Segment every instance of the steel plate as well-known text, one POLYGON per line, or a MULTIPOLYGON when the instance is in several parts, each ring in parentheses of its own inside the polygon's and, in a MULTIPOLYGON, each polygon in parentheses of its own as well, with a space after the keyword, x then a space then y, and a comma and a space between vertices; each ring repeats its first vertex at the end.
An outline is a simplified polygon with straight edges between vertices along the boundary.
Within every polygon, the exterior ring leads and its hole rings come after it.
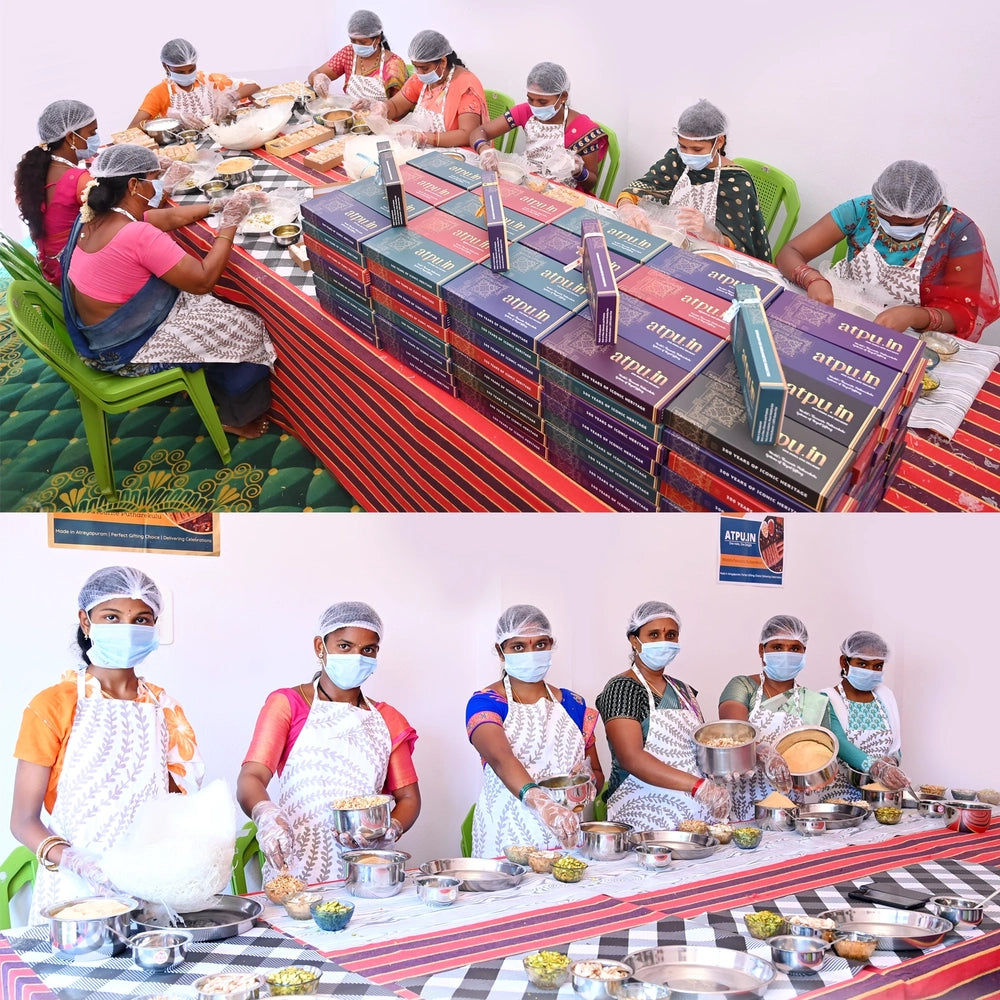
POLYGON ((858 806, 840 803, 820 803, 800 806, 797 811, 797 818, 812 817, 825 819, 826 831, 859 827, 869 814, 869 809, 864 806, 858 806))
POLYGON ((654 844, 668 848, 675 860, 693 860, 710 856, 719 846, 720 841, 708 835, 669 830, 635 831, 631 836, 631 842, 634 847, 640 844, 654 844))
MULTIPOLYGON (((253 898, 223 894, 218 894, 214 905, 205 909, 182 914, 182 922, 177 926, 191 932, 194 941, 215 941, 237 936, 250 930, 263 909, 262 903, 253 898)), ((173 927, 166 916, 149 911, 140 911, 133 922, 142 930, 153 930, 173 927)))
POLYGON ((419 869, 424 874, 449 876, 461 880, 460 890, 476 892, 492 892, 515 887, 520 884, 527 869, 523 866, 512 862, 473 858, 459 858, 434 860, 422 864, 419 869))
POLYGON ((748 953, 724 948, 682 945, 647 949, 630 954, 623 960, 633 969, 633 977, 640 981, 668 986, 671 1000, 695 1000, 700 997, 749 998, 762 996, 776 976, 776 970, 771 962, 748 953))
POLYGON ((835 920, 838 931, 851 931, 873 935, 878 938, 877 949, 882 950, 919 950, 932 947, 940 943, 954 927, 952 922, 944 918, 924 912, 903 910, 885 907, 871 907, 824 911, 820 916, 835 920))

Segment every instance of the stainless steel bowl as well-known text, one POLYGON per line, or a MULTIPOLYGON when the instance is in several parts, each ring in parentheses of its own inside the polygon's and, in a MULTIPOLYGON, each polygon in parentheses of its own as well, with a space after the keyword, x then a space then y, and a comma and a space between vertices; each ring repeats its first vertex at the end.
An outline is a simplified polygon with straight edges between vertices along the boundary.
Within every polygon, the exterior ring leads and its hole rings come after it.
POLYGON ((246 974, 246 981, 254 980, 253 984, 240 989, 228 990, 211 990, 213 980, 218 981, 228 974, 222 972, 198 978, 192 985, 196 991, 198 1000, 217 1000, 222 996, 229 1000, 257 1000, 260 996, 261 987, 264 983, 264 976, 246 974))
POLYGON ((821 767, 802 772, 791 771, 793 789, 801 791, 812 791, 827 787, 834 781, 838 773, 838 763, 839 741, 831 731, 819 726, 803 726, 791 730, 779 739, 775 745, 778 752, 783 754, 796 743, 806 741, 823 744, 830 752, 829 760, 821 767))
POLYGON ((977 926, 982 922, 984 915, 984 906, 976 901, 954 896, 932 896, 926 905, 928 910, 955 923, 977 926))
POLYGON ((947 829, 964 833, 984 834, 988 830, 992 817, 992 807, 987 804, 975 804, 958 801, 944 801, 944 816, 947 829))
POLYGON ((405 878, 405 862, 410 859, 410 855, 401 851, 369 850, 357 850, 344 853, 342 859, 345 865, 345 883, 348 890, 353 896, 363 898, 385 898, 397 895, 401 891, 405 878))
POLYGON ((631 968, 623 963, 597 960, 582 960, 574 963, 571 967, 571 980, 574 991, 586 1000, 609 1000, 620 995, 622 987, 631 976, 631 968), (604 971, 621 973, 617 978, 602 978, 596 974, 587 975, 580 973, 577 969, 591 970, 595 965, 599 965, 604 971))
POLYGON ((418 898, 428 906, 449 906, 457 900, 461 886, 461 880, 454 877, 439 875, 420 875, 415 878, 418 898))
POLYGON ((665 870, 671 866, 673 857, 670 849, 665 846, 654 843, 638 844, 633 848, 638 866, 647 870, 658 871, 665 870))
POLYGON ((796 923, 794 917, 788 919, 787 924, 787 934, 792 936, 805 937, 815 937, 827 943, 832 943, 836 935, 836 927, 826 928, 816 927, 806 923, 796 923))
POLYGON ((138 968, 153 972, 167 972, 185 961, 187 947, 192 940, 192 934, 182 930, 164 930, 162 931, 145 931, 135 935, 129 939, 128 944, 132 951, 132 961, 138 968))
POLYGON ((779 832, 785 832, 793 830, 795 826, 796 807, 787 808, 768 808, 755 803, 754 816, 755 823, 762 829, 779 832))
POLYGON ((274 227, 271 231, 271 235, 274 240, 279 246, 286 247, 295 243, 300 239, 302 232, 302 227, 296 223, 285 223, 274 227))
POLYGON ((719 840, 707 834, 700 834, 683 831, 652 831, 633 832, 629 839, 634 848, 641 844, 656 844, 661 847, 667 847, 671 852, 674 860, 694 860, 703 858, 713 853, 719 846, 719 840))
POLYGON ((176 133, 178 138, 181 142, 195 142, 199 141, 202 135, 201 131, 197 129, 181 129, 176 133))
POLYGON ((181 120, 163 117, 143 121, 140 126, 160 147, 179 141, 178 133, 182 128, 181 120))
POLYGON ((373 800, 371 805, 361 808, 338 807, 338 802, 351 801, 342 799, 333 801, 330 809, 333 828, 338 834, 349 834, 362 837, 366 841, 376 840, 384 836, 390 827, 391 812, 394 805, 394 799, 389 795, 364 796, 364 798, 373 800))
POLYGON ((920 798, 917 803, 918 814, 929 817, 943 819, 945 816, 947 805, 946 800, 936 799, 928 799, 920 798))
POLYGON ((872 809, 879 807, 902 808, 902 790, 884 790, 862 788, 862 797, 864 801, 869 803, 872 809))
POLYGON ((580 812, 594 800, 594 786, 589 774, 577 774, 575 775, 558 775, 541 780, 537 783, 559 804, 569 809, 580 812))
POLYGON ((204 196, 210 200, 220 197, 229 187, 227 181, 220 179, 210 179, 201 185, 199 189, 204 196))
POLYGON ((707 776, 725 778, 737 773, 754 771, 756 764, 756 728, 748 722, 733 720, 724 720, 701 725, 693 734, 696 760, 700 771, 707 776), (715 747, 707 745, 707 741, 720 738, 741 740, 739 745, 731 747, 715 747))
POLYGON ((225 180, 229 187, 234 188, 250 182, 254 176, 255 162, 251 156, 239 156, 225 158, 216 168, 217 177, 225 180), (233 168, 233 161, 248 161, 248 165, 238 170, 233 168))
POLYGON ((336 134, 341 135, 348 134, 355 126, 355 117, 348 109, 340 109, 334 108, 314 116, 315 122, 328 128, 333 128, 336 134))
POLYGON ((868 772, 858 771, 845 762, 841 761, 841 765, 847 778, 849 785, 857 789, 861 789, 864 785, 872 782, 872 778, 868 772))
POLYGON ((818 938, 792 935, 784 935, 771 938, 767 942, 771 950, 771 959, 777 969, 788 975, 806 975, 813 974, 822 967, 825 960, 825 953, 828 947, 827 943, 818 938))
POLYGON ((826 819, 816 816, 797 816, 794 823, 794 828, 796 832, 807 836, 823 834, 827 832, 827 823, 826 819))
POLYGON ((49 937, 53 952, 59 957, 70 960, 81 958, 121 955, 126 950, 133 916, 140 906, 136 899, 122 895, 111 897, 83 897, 59 902, 42 910, 41 915, 48 920, 50 927, 49 937), (126 908, 119 913, 102 917, 60 917, 61 912, 75 904, 118 902, 126 908))
POLYGON ((626 856, 630 849, 629 837, 633 828, 627 824, 606 821, 581 823, 580 853, 590 860, 603 861, 617 860, 626 856))

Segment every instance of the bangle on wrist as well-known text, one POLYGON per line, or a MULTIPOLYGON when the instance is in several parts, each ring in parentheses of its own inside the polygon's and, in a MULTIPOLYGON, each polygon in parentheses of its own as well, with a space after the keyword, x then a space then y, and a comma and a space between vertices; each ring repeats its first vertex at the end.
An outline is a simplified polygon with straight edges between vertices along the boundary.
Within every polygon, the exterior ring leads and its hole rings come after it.
POLYGON ((621 192, 616 201, 616 208, 622 206, 623 202, 626 202, 634 205, 638 205, 638 197, 634 194, 630 192, 621 192))
POLYGON ((801 286, 804 290, 808 290, 809 287, 818 280, 827 281, 827 279, 820 273, 816 271, 816 274, 807 281, 801 284, 801 286))
POLYGON ((704 778, 699 778, 694 784, 690 792, 690 796, 694 797, 701 786, 705 783, 706 779, 704 778))
POLYGON ((62 837, 57 835, 50 835, 41 841, 36 850, 36 857, 39 863, 45 868, 50 871, 57 871, 59 866, 48 858, 48 854, 51 852, 52 848, 58 845, 66 847, 70 846, 69 841, 62 837))
POLYGON ((590 175, 588 169, 584 166, 581 170, 581 172, 578 176, 578 181, 582 183, 586 181, 590 175))
POLYGON ((518 799, 523 803, 526 793, 532 789, 541 787, 536 782, 527 782, 520 790, 518 794, 518 799))
POLYGON ((230 235, 221 233, 217 233, 215 239, 217 241, 221 239, 227 240, 232 244, 234 243, 234 239, 233 235, 230 235))
POLYGON ((480 138, 473 143, 473 148, 474 152, 478 153, 479 147, 484 144, 488 142, 489 140, 485 138, 480 138))

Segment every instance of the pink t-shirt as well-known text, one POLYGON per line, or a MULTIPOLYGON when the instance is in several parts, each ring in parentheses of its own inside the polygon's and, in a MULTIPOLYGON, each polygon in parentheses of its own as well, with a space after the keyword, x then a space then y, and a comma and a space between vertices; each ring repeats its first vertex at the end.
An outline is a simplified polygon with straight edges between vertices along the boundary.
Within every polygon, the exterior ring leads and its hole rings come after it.
POLYGON ((69 276, 77 291, 99 301, 120 304, 127 302, 146 282, 151 274, 161 277, 184 258, 185 252, 168 234, 145 222, 133 222, 123 227, 104 248, 94 253, 88 253, 78 244, 70 263, 69 276))

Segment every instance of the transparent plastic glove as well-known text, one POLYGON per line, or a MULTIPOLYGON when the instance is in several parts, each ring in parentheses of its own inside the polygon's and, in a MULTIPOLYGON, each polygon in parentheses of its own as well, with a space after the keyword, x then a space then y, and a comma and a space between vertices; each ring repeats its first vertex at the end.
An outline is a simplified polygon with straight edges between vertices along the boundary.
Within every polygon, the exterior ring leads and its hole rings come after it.
POLYGON ((172 162, 166 167, 162 176, 163 186, 164 193, 169 196, 172 195, 178 184, 190 177, 195 173, 194 167, 190 164, 178 161, 172 162))
POLYGON ((98 855, 89 851, 65 846, 58 866, 71 872, 88 882, 99 895, 114 894, 117 890, 101 867, 98 855))
POLYGON ((717 784, 710 780, 705 780, 697 789, 693 797, 698 804, 704 807, 711 817, 718 821, 724 820, 729 814, 731 810, 731 799, 730 792, 724 787, 717 784))
POLYGON ((420 148, 426 145, 425 136, 430 134, 411 129, 404 129, 395 134, 394 138, 402 146, 408 146, 416 148, 420 148))
POLYGON ((185 129, 194 129, 201 130, 205 128, 206 122, 202 116, 189 112, 179 110, 172 107, 168 109, 167 117, 175 118, 179 120, 185 129))
POLYGON ((313 78, 312 87, 318 97, 323 98, 328 97, 332 81, 328 76, 322 73, 317 73, 313 78))
POLYGON ((362 98, 352 102, 352 109, 363 112, 374 117, 388 119, 388 102, 384 101, 374 101, 366 98, 362 98))
POLYGON ((480 148, 483 150, 479 153, 479 165, 482 169, 496 171, 499 169, 499 154, 496 148, 488 143, 480 148))
POLYGON ((874 780, 881 783, 891 790, 899 790, 907 787, 910 783, 909 779, 899 766, 895 759, 888 757, 883 757, 874 761, 870 767, 869 772, 874 780))
POLYGON ((583 161, 579 156, 564 148, 553 148, 546 156, 542 164, 542 173, 547 177, 557 182, 566 183, 581 172, 583 167, 583 161))
POLYGON ((792 780, 791 773, 785 760, 778 751, 768 744, 764 743, 758 743, 756 749, 756 756, 758 764, 762 767, 765 778, 774 788, 783 793, 788 793, 792 788, 792 780))
POLYGON ((267 204, 268 198, 265 192, 249 191, 241 191, 233 195, 224 206, 219 216, 219 230, 231 226, 239 226, 255 207, 267 204))
POLYGON ((596 780, 590 760, 585 756, 580 763, 578 763, 570 773, 574 775, 586 775, 589 780, 589 798, 595 799, 599 790, 597 787, 596 780))
POLYGON ((221 211, 231 198, 228 195, 211 199, 209 203, 210 214, 214 215, 221 211))
POLYGON ((524 795, 524 804, 534 812, 540 820, 556 837, 564 848, 569 849, 578 845, 580 829, 580 822, 577 814, 556 802, 541 788, 532 788, 524 795))
POLYGON ((706 223, 705 216, 701 211, 689 206, 680 206, 676 215, 678 229, 697 237, 705 239, 706 223))
POLYGON ((268 861, 274 869, 285 870, 293 849, 293 840, 290 825, 277 804, 266 799, 257 803, 252 810, 251 817, 256 825, 258 842, 268 861))
POLYGON ((235 91, 229 90, 214 93, 212 100, 212 120, 216 123, 224 122, 232 113, 239 103, 239 99, 236 95, 235 91))
POLYGON ((629 202, 625 202, 617 208, 618 218, 625 224, 646 232, 651 232, 651 228, 647 215, 639 206, 629 202))
POLYGON ((402 824, 397 819, 391 819, 389 828, 385 834, 379 838, 368 839, 360 836, 355 836, 355 841, 358 847, 369 849, 391 849, 403 832, 402 824))

